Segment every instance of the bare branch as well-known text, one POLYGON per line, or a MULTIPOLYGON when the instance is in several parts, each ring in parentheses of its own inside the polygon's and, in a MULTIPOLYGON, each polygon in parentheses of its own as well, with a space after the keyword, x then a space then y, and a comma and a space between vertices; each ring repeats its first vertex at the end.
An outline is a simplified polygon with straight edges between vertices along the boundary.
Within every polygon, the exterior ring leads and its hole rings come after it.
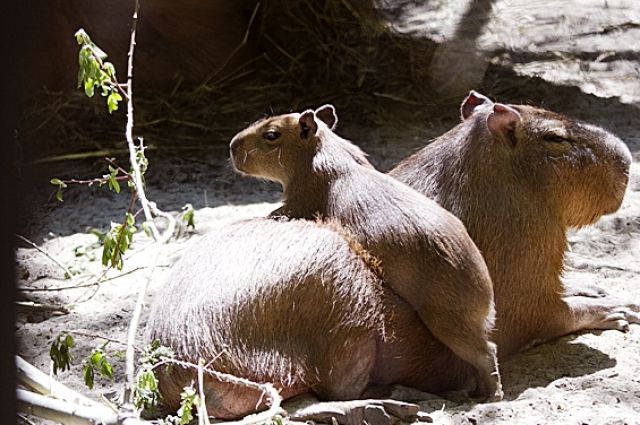
POLYGON ((135 385, 135 344, 135 340, 142 310, 144 305, 145 295, 148 287, 151 280, 160 256, 159 250, 154 254, 154 258, 146 280, 139 292, 135 308, 130 322, 127 340, 126 359, 125 367, 126 379, 123 397, 123 403, 133 405, 133 389, 135 385))
POLYGON ((225 60, 221 66, 213 73, 206 78, 200 86, 199 89, 208 89, 207 85, 227 66, 230 61, 241 49, 247 45, 250 31, 252 25, 255 18, 260 7, 261 3, 258 1, 255 6, 251 16, 248 23, 244 36, 241 42, 234 49, 231 53, 225 60))
MULTIPOLYGON (((88 337, 102 339, 106 341, 115 343, 120 345, 127 346, 127 342, 120 340, 108 337, 102 335, 89 332, 77 330, 71 330, 66 332, 75 335, 88 337)), ((136 351, 140 352, 144 351, 139 347, 134 345, 133 347, 136 351)))
POLYGON ((72 274, 68 268, 60 261, 50 254, 33 242, 29 240, 23 236, 15 234, 15 236, 30 245, 37 250, 43 254, 61 268, 65 272, 65 276, 71 278, 72 274))
POLYGON ((126 272, 124 272, 116 276, 105 279, 102 278, 106 275, 106 271, 110 270, 112 266, 109 266, 101 276, 96 280, 92 282, 86 283, 82 283, 75 285, 64 286, 60 287, 38 288, 33 288, 19 287, 18 290, 22 292, 53 292, 84 288, 96 286, 106 282, 114 280, 125 276, 146 268, 146 266, 140 266, 126 272))
POLYGON ((16 373, 17 381, 26 387, 43 395, 57 398, 61 400, 86 406, 94 406, 99 405, 99 403, 75 391, 61 383, 51 378, 51 377, 29 363, 19 356, 15 356, 16 366, 16 373))
POLYGON ((204 388, 204 359, 200 358, 198 362, 198 385, 200 400, 197 407, 198 413, 198 425, 210 425, 208 413, 206 407, 206 402, 204 388))
POLYGON ((62 306, 56 305, 39 303, 31 301, 16 301, 16 305, 17 307, 33 311, 55 312, 59 312, 67 315, 70 311, 66 306, 62 306))
POLYGON ((16 392, 18 404, 18 410, 25 413, 43 418, 52 420, 69 425, 92 425, 98 423, 105 425, 134 425, 151 424, 151 422, 131 417, 122 417, 105 406, 97 404, 93 406, 82 406, 60 400, 58 400, 17 388, 16 392))

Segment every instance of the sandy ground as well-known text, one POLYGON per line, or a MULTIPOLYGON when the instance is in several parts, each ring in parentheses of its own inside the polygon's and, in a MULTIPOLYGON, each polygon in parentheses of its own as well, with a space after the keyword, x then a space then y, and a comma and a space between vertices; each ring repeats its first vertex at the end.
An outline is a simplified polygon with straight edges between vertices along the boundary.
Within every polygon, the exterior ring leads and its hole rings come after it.
MULTIPOLYGON (((605 126, 626 140, 634 156, 631 180, 622 208, 594 225, 571 233, 566 278, 598 283, 613 294, 638 301, 640 297, 640 49, 640 4, 634 1, 494 1, 493 14, 471 43, 476 43, 477 56, 490 59, 476 81, 490 95, 505 101, 528 101, 605 126)), ((74 330, 124 340, 138 290, 148 280, 150 262, 161 248, 159 265, 150 278, 148 301, 162 284, 163 275, 190 243, 229 220, 264 215, 278 205, 279 187, 237 176, 228 167, 226 141, 221 140, 206 151, 161 157, 150 152, 151 169, 148 175, 149 195, 161 208, 176 212, 188 201, 196 207, 196 229, 160 248, 149 245, 150 240, 140 232, 121 272, 108 271, 108 280, 97 286, 61 291, 23 292, 24 299, 69 306, 69 314, 21 312, 16 327, 19 354, 42 370, 49 371, 48 351, 53 337, 63 330, 74 330)), ((566 337, 530 350, 501 365, 506 401, 486 404, 458 404, 440 398, 419 403, 436 423, 575 424, 640 424, 640 326, 632 325, 628 334, 615 331, 591 332, 566 337)), ((45 256, 24 244, 16 253, 20 288, 52 289, 91 281, 102 272, 97 238, 87 231, 92 228, 107 229, 111 220, 119 221, 128 199, 97 188, 69 188, 62 205, 51 199, 48 178, 69 171, 63 163, 39 170, 43 180, 29 197, 29 213, 23 233, 78 274, 73 281, 62 279, 63 272, 45 256)), ((457 116, 452 112, 431 122, 409 123, 401 130, 395 125, 363 129, 343 116, 340 132, 363 146, 376 166, 385 171, 402 158, 455 124, 457 116)), ((390 21, 397 30, 446 43, 456 41, 456 25, 468 2, 420 2, 405 0, 386 5, 390 21)), ((58 378, 75 389, 97 398, 115 396, 123 383, 122 347, 112 342, 107 348, 114 358, 115 381, 99 381, 91 392, 82 383, 80 362, 101 340, 77 335, 76 365, 58 378)), ((95 163, 77 163, 73 172, 81 174, 97 168, 95 163)))

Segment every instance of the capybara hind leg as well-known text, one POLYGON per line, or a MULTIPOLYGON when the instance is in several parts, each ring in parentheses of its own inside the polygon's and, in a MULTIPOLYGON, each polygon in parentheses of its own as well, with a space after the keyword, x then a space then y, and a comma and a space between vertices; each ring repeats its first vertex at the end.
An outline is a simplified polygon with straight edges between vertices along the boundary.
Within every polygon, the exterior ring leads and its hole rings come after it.
POLYGON ((594 298, 579 296, 571 296, 562 298, 566 306, 560 314, 559 320, 564 328, 564 333, 570 333, 582 330, 597 329, 612 329, 622 331, 627 331, 630 323, 640 323, 640 306, 633 303, 627 303, 615 297, 611 296, 599 298, 594 298))
POLYGON ((335 348, 330 355, 318 360, 319 364, 315 367, 318 372, 318 384, 313 387, 314 392, 323 399, 332 400, 346 400, 360 398, 369 384, 376 358, 377 343, 374 337, 367 333, 357 338, 353 338, 335 348))
POLYGON ((476 391, 471 396, 485 398, 490 401, 499 401, 503 399, 504 394, 502 389, 501 378, 498 365, 497 354, 497 347, 495 343, 489 341, 485 343, 488 350, 478 353, 478 363, 474 364, 478 371, 478 378, 476 391))
POLYGON ((222 382, 211 377, 207 376, 204 383, 204 391, 208 415, 218 419, 238 419, 248 415, 259 411, 266 410, 269 406, 270 401, 267 396, 262 390, 236 383, 222 382))
POLYGON ((415 404, 402 402, 394 400, 385 400, 373 399, 326 402, 318 402, 314 398, 308 397, 295 400, 295 406, 285 405, 286 409, 289 413, 289 418, 295 421, 312 421, 322 423, 330 423, 334 420, 341 425, 359 425, 363 424, 376 425, 393 425, 400 421, 411 423, 419 417, 419 406, 415 404))
POLYGON ((503 393, 498 365, 496 345, 485 339, 487 334, 484 323, 471 328, 471 324, 454 326, 449 323, 444 323, 440 321, 434 321, 427 324, 432 333, 458 356, 475 367, 477 371, 477 385, 476 392, 478 397, 482 397, 492 401, 498 401, 502 399, 503 393))
MULTIPOLYGON (((204 379, 204 391, 208 415, 220 419, 238 419, 250 414, 267 409, 271 402, 261 389, 251 387, 238 383, 223 382, 212 376, 205 374, 204 379)), ((185 388, 194 384, 197 380, 196 372, 173 365, 170 369, 165 368, 160 370, 156 373, 159 383, 159 389, 162 395, 163 402, 167 407, 175 412, 180 406, 180 395, 185 388)), ((307 392, 309 388, 299 387, 286 387, 281 389, 281 397, 286 398, 307 392)))

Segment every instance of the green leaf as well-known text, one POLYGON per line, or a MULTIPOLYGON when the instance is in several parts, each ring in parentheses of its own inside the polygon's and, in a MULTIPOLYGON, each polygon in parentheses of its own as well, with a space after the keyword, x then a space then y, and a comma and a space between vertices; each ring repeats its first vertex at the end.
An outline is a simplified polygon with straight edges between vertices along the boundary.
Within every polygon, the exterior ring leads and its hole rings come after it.
POLYGON ((89 43, 91 43, 91 41, 88 35, 83 28, 79 28, 74 35, 76 39, 78 44, 81 45, 89 43))
POLYGON ((89 389, 93 389, 94 385, 94 370, 93 366, 89 363, 86 363, 83 368, 83 372, 84 380, 85 383, 89 389))
POLYGON ((109 263, 111 259, 113 247, 115 243, 110 233, 109 233, 104 236, 103 246, 102 265, 106 267, 109 263))
POLYGON ((147 222, 143 222, 141 226, 145 234, 149 237, 153 236, 152 235, 152 232, 150 227, 148 223, 147 222))
POLYGON ((120 94, 114 91, 112 91, 109 95, 107 99, 108 112, 111 113, 114 111, 118 110, 118 102, 122 100, 122 98, 120 94))
POLYGON ((108 175, 108 185, 110 189, 117 193, 120 193, 120 185, 118 181, 113 174, 109 174, 111 175, 108 175))
POLYGON ((69 351, 69 349, 75 346, 74 340, 71 335, 64 333, 60 333, 53 341, 50 350, 50 356, 53 366, 53 373, 56 374, 60 371, 69 370, 71 365, 72 357, 69 351))
POLYGON ((192 227, 190 228, 195 229, 195 223, 194 219, 195 211, 192 205, 193 204, 187 203, 182 209, 184 212, 182 218, 185 223, 186 223, 187 227, 192 227))
POLYGON ((52 178, 50 181, 51 184, 60 186, 64 188, 68 187, 66 186, 68 185, 59 179, 57 178, 52 178))
POLYGON ((100 371, 101 375, 108 378, 112 378, 113 376, 113 371, 112 366, 105 356, 102 361, 100 371))
POLYGON ((108 62, 104 62, 103 65, 105 72, 109 77, 115 77, 116 72, 115 69, 115 68, 112 63, 108 62))
POLYGON ((56 199, 61 202, 63 201, 62 190, 67 187, 67 184, 62 181, 61 180, 56 178, 51 178, 50 183, 58 186, 55 196, 56 199))
POLYGON ((76 345, 75 344, 73 337, 71 336, 73 335, 67 334, 65 338, 65 343, 67 347, 72 348, 76 345))
POLYGON ((143 408, 148 409, 156 406, 160 398, 157 379, 153 371, 150 367, 143 367, 138 373, 136 377, 136 382, 134 388, 134 403, 137 408, 143 408))
POLYGON ((102 348, 95 348, 87 359, 86 359, 83 371, 85 383, 91 390, 94 385, 95 374, 96 370, 103 377, 111 379, 113 378, 113 371, 110 363, 103 350, 108 342, 102 345, 102 348))
POLYGON ((84 85, 85 94, 89 97, 93 97, 94 93, 94 82, 93 78, 90 78, 90 77, 85 80, 84 85))
POLYGON ((62 187, 63 186, 59 186, 56 192, 55 197, 59 202, 63 202, 62 187))
POLYGON ((190 423, 193 419, 193 410, 194 406, 199 402, 199 398, 196 394, 195 390, 192 385, 191 387, 185 387, 181 395, 181 403, 180 407, 177 412, 179 419, 179 425, 186 425, 190 423))

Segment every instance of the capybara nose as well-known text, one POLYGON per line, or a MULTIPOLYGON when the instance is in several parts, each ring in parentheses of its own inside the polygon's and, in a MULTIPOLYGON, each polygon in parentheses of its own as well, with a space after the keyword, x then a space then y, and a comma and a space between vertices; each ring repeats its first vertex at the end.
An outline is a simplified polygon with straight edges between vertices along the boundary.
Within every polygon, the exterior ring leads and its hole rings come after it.
POLYGON ((231 141, 230 144, 230 152, 231 156, 232 156, 236 155, 240 146, 241 142, 239 137, 235 136, 231 141))

